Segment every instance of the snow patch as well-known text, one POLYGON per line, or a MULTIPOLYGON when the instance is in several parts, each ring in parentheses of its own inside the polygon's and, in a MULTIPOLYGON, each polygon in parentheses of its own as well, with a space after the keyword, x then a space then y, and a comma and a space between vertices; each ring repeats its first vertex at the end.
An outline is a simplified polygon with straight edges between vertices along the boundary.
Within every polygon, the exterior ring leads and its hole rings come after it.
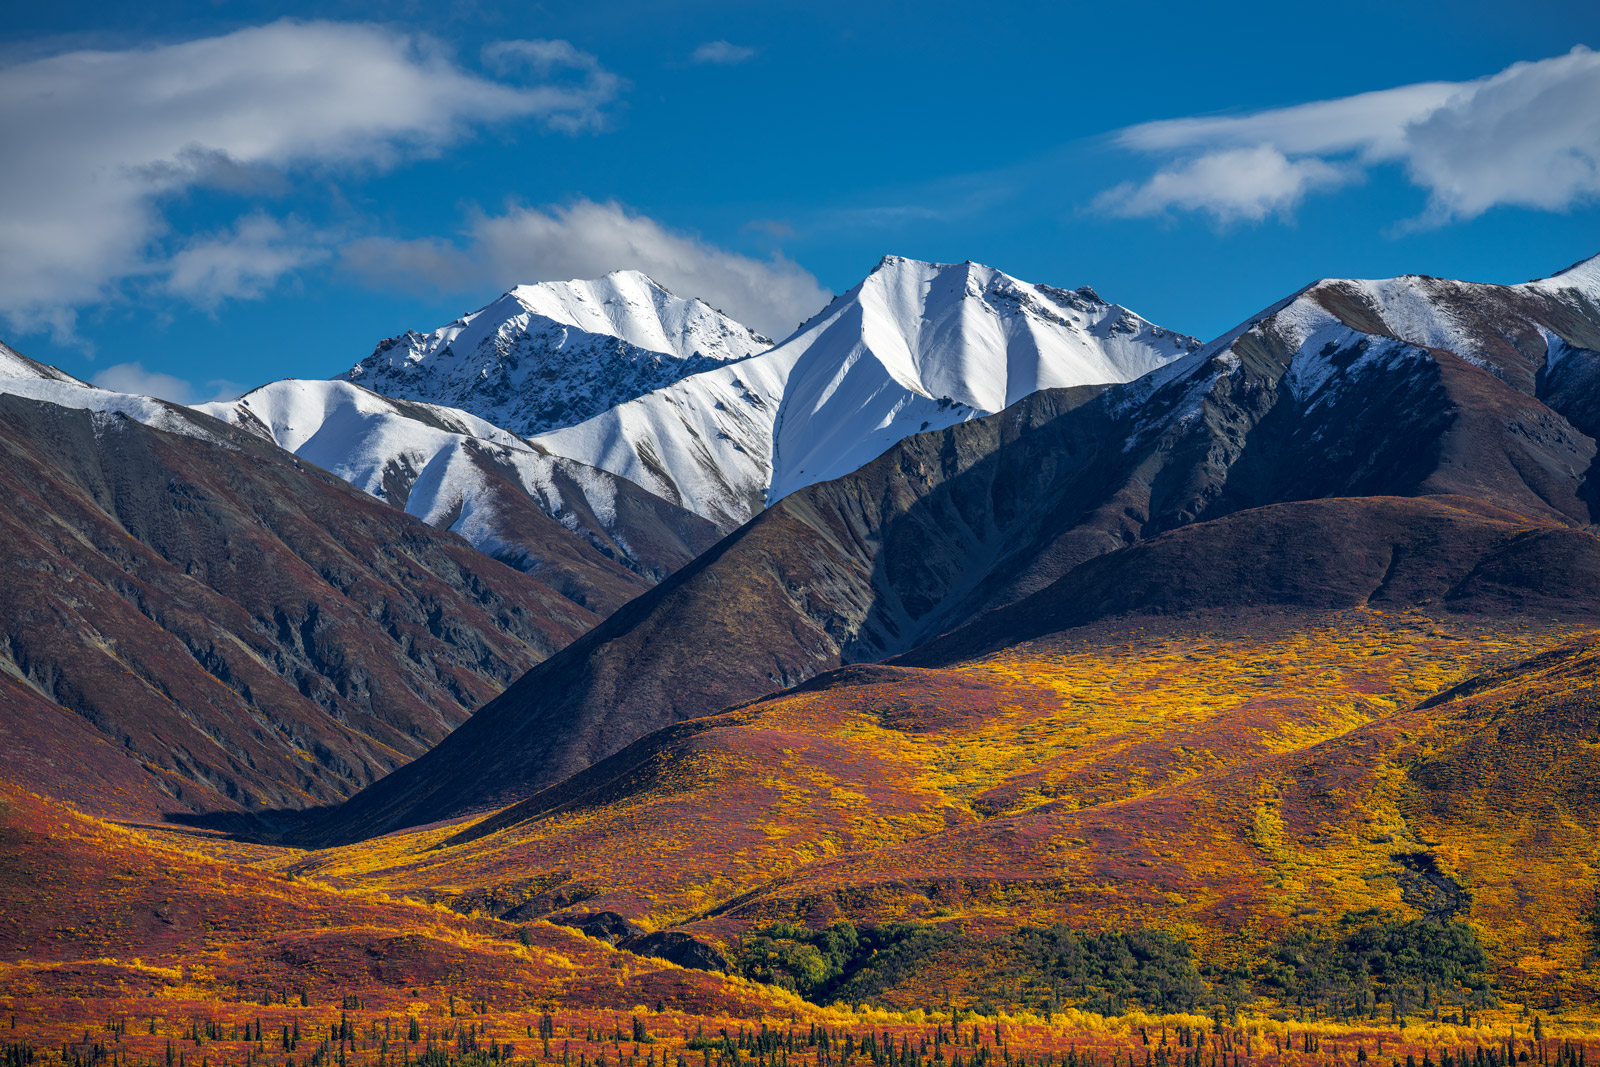
POLYGON ((1521 287, 1555 293, 1569 291, 1578 293, 1592 302, 1600 303, 1600 255, 1579 262, 1547 278, 1526 283, 1521 287))

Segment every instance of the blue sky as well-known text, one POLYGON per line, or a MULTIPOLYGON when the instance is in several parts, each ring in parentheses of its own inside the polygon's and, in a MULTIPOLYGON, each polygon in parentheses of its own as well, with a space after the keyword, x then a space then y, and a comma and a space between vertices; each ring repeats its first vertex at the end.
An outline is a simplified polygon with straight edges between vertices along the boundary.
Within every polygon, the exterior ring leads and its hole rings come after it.
POLYGON ((1417 272, 1490 281, 1523 281, 1600 251, 1600 56, 1573 49, 1600 48, 1600 5, 1573 2, 1269 4, 590 3, 109 3, 12 5, 0 30, 0 125, 11 161, 0 172, 0 338, 83 377, 191 400, 285 376, 330 377, 405 328, 432 329, 517 283, 637 266, 778 336, 890 253, 941 261, 979 260, 1036 283, 1093 287, 1163 325, 1209 337, 1315 277, 1417 272))

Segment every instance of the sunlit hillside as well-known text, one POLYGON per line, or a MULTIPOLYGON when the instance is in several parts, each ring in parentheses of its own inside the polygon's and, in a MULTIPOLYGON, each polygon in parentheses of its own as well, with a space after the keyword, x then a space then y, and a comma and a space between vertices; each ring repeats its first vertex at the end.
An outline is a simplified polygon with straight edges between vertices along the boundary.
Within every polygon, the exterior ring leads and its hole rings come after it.
MULTIPOLYGON (((1485 735, 1490 693, 1548 700, 1550 661, 1568 665, 1562 677, 1584 677, 1586 649, 1567 624, 1360 611, 1098 626, 945 668, 849 667, 794 690, 656 733, 565 784, 489 817, 271 861, 274 866, 342 884, 416 895, 468 913, 563 922, 621 939, 678 928, 735 960, 753 933, 774 922, 920 923, 949 938, 883 992, 884 1002, 907 1008, 954 1000, 970 1005, 999 996, 1014 931, 1058 922, 1099 930, 1167 929, 1191 942, 1204 962, 1232 966, 1265 960, 1282 937, 1373 909, 1395 918, 1472 918, 1511 987, 1572 966, 1586 949, 1580 920, 1593 824, 1582 807, 1562 817, 1569 831, 1497 859, 1517 829, 1484 819, 1507 804, 1546 826, 1566 769, 1534 782, 1434 771, 1466 758, 1528 760, 1485 735), (1478 676, 1497 680, 1469 701, 1439 695, 1478 676)), ((1546 739, 1584 728, 1552 711, 1546 739)))

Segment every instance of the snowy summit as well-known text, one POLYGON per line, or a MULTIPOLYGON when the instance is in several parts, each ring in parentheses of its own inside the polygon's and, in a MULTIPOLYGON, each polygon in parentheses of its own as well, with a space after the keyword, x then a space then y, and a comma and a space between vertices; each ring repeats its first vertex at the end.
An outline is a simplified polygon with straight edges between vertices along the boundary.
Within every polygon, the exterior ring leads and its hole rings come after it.
POLYGON ((772 342, 697 299, 679 298, 639 271, 616 271, 601 278, 517 286, 490 304, 426 335, 412 331, 380 343, 372 354, 339 377, 386 396, 458 408, 525 436, 571 425, 682 378, 770 348, 772 342))

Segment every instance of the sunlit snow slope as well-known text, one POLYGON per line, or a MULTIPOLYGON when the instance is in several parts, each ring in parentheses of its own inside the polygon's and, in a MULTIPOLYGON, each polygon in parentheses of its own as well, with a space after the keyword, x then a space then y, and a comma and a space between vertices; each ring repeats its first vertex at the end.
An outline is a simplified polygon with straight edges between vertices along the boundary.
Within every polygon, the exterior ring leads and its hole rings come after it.
POLYGON ((534 572, 562 589, 545 571, 553 564, 552 551, 571 552, 553 530, 539 531, 546 516, 589 543, 604 558, 651 581, 662 578, 715 541, 715 528, 610 473, 553 455, 468 412, 384 397, 345 381, 285 380, 259 387, 236 401, 199 405, 200 410, 268 439, 433 526, 457 532, 482 551, 534 572))
POLYGON ((682 379, 574 426, 538 435, 534 440, 551 451, 621 475, 729 529, 799 488, 850 473, 909 435, 998 410, 1041 388, 1130 381, 1198 347, 1196 339, 1162 329, 1087 289, 1066 290, 1031 284, 979 264, 943 265, 888 256, 861 282, 773 350, 682 379))
POLYGON ((679 298, 639 271, 617 271, 598 279, 540 283, 516 287, 492 303, 426 335, 412 332, 387 340, 342 377, 384 395, 459 408, 524 435, 571 425, 681 378, 770 348, 771 342, 699 300, 679 298))

